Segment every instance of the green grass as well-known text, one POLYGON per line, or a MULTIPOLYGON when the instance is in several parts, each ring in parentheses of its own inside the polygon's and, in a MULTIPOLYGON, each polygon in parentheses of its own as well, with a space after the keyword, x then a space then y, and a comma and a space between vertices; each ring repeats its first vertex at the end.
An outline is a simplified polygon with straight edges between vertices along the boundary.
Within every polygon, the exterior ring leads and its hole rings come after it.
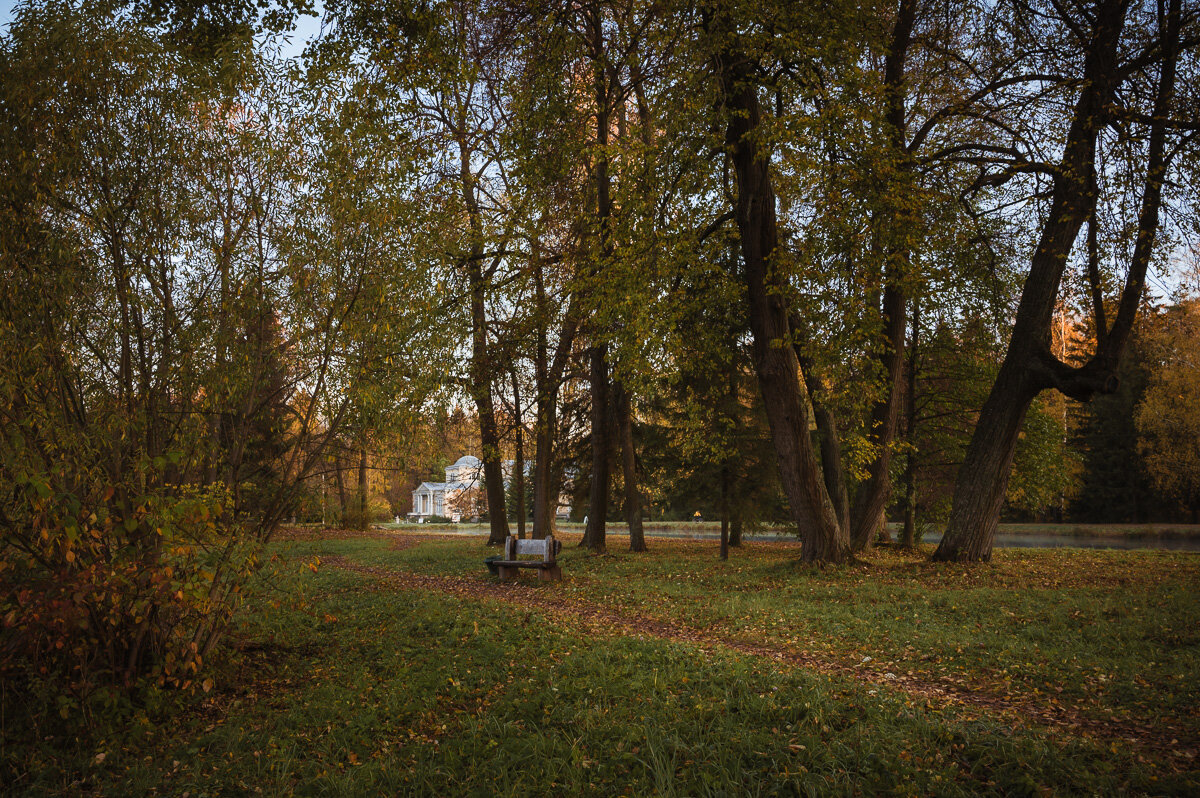
MULTIPOLYGON (((932 707, 909 694, 714 647, 616 633, 588 634, 527 607, 416 590, 396 590, 327 564, 314 574, 303 566, 317 554, 417 573, 460 575, 491 585, 481 561, 487 552, 478 539, 464 538, 397 550, 380 540, 361 539, 280 544, 277 575, 263 580, 229 640, 237 645, 218 667, 215 691, 183 702, 182 709, 141 712, 126 726, 83 741, 7 739, 3 756, 8 790, 28 794, 152 794, 461 795, 586 794, 739 795, 1132 793, 1189 794, 1200 788, 1195 771, 1179 773, 1130 746, 1022 728, 980 709, 932 707)), ((1006 553, 993 566, 939 568, 885 553, 869 568, 801 570, 785 547, 753 546, 721 565, 709 546, 653 541, 651 555, 591 557, 568 547, 562 557, 567 582, 538 586, 538 597, 592 602, 783 647, 805 648, 884 667, 993 683, 1024 691, 1057 678, 1066 695, 1073 677, 1104 686, 1098 702, 1084 702, 1088 712, 1154 713, 1183 719, 1196 708, 1197 559, 1179 555, 1036 552, 1006 553), (1140 670, 1152 691, 1125 677, 1125 669, 1140 670)))
MULTIPOLYGON (((1094 717, 1158 718, 1164 713, 1200 739, 1200 577, 1200 557, 1191 554, 1081 550, 997 550, 992 565, 937 566, 918 556, 892 551, 875 551, 870 566, 814 571, 795 567, 795 551, 784 546, 750 545, 723 564, 716 560, 711 545, 653 540, 651 556, 612 555, 596 559, 567 547, 563 569, 572 577, 565 592, 595 602, 702 629, 722 629, 737 639, 816 650, 857 663, 871 656, 864 668, 932 679, 966 680, 1000 693, 1011 690, 1052 695, 1094 717)), ((472 574, 478 570, 468 551, 480 549, 477 541, 434 541, 402 552, 375 546, 361 555, 379 563, 430 573, 472 574)))

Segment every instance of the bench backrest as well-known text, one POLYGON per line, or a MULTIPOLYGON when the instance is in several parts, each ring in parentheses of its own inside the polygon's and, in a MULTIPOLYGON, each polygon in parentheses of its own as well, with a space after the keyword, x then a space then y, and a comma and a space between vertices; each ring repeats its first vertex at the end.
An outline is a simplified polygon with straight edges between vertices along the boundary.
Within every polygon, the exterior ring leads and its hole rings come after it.
POLYGON ((554 563, 556 554, 562 545, 551 536, 542 540, 520 539, 514 536, 509 536, 505 543, 505 560, 515 560, 521 556, 534 556, 539 557, 545 562, 554 563))

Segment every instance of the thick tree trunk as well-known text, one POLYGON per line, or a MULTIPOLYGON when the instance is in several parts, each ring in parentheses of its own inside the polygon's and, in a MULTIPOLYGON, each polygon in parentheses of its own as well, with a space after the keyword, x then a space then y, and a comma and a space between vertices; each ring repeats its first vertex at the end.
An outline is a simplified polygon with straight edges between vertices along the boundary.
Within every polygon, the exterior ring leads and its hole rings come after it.
POLYGON ((772 260, 777 254, 778 235, 774 192, 769 170, 769 154, 756 145, 761 117, 757 89, 747 62, 727 51, 720 66, 720 78, 729 114, 726 142, 731 151, 737 186, 735 211, 741 237, 753 343, 754 364, 763 397, 785 494, 802 542, 802 558, 809 562, 844 562, 851 558, 848 532, 839 525, 836 512, 828 494, 809 435, 807 403, 795 354, 791 346, 785 281, 776 272, 772 260))
POLYGON ((933 558, 940 561, 984 561, 989 559, 1021 423, 1030 402, 1042 389, 1053 388, 1084 402, 1097 392, 1116 390, 1115 368, 1133 325, 1157 228, 1165 161, 1164 148, 1165 124, 1174 83, 1180 2, 1172 0, 1166 30, 1161 32, 1163 58, 1148 148, 1148 165, 1133 257, 1112 330, 1098 336, 1096 355, 1082 368, 1070 368, 1050 353, 1052 315, 1066 262, 1084 222, 1092 215, 1096 200, 1095 141, 1108 121, 1108 112, 1119 78, 1118 46, 1128 4, 1122 0, 1109 0, 1096 8, 1094 30, 1086 55, 1080 93, 1054 182, 1050 207, 1021 297, 1010 342, 999 375, 980 416, 957 481, 947 530, 933 558))
POLYGON ((995 385, 981 413, 956 481, 953 503, 945 534, 934 555, 934 560, 985 561, 990 559, 992 546, 1005 496, 1021 425, 1029 404, 1037 392, 1030 384, 1025 367, 1015 358, 1006 360, 995 385))
POLYGON ((632 426, 632 405, 630 393, 620 381, 614 380, 612 384, 617 414, 617 424, 622 454, 622 468, 624 485, 625 513, 629 533, 630 551, 643 552, 647 550, 642 523, 642 508, 636 469, 636 452, 634 445, 632 426))
POLYGON ((479 421, 485 489, 490 531, 488 545, 501 545, 509 534, 502 467, 499 431, 495 416, 491 381, 492 375, 486 340, 486 318, 484 308, 484 288, 478 260, 473 258, 467 268, 472 280, 471 301, 472 323, 472 378, 471 391, 479 421))
POLYGON ((488 545, 501 545, 509 534, 499 436, 497 426, 490 402, 484 405, 477 404, 477 409, 480 414, 481 443, 487 506, 489 517, 489 536, 488 545))

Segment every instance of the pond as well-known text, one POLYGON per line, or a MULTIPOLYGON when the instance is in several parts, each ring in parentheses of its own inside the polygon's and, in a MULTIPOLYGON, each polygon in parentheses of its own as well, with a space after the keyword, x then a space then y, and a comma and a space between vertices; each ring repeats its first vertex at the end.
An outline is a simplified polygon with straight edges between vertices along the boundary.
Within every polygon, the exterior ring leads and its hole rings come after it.
MULTIPOLYGON (((1072 548, 1200 552, 1200 526, 1167 526, 1103 525, 1095 527, 1099 532, 1089 532, 1087 526, 1067 524, 1057 527, 1053 525, 1002 524, 993 545, 998 548, 1072 548)), ((718 523, 695 524, 682 522, 666 526, 656 523, 645 531, 648 537, 719 541, 718 523)), ((407 531, 427 531, 432 534, 487 535, 486 526, 478 524, 449 525, 432 528, 413 525, 379 524, 383 529, 403 529, 407 531)), ((769 529, 762 532, 745 534, 743 539, 767 541, 792 540, 794 536, 779 529, 769 529)), ((608 537, 627 537, 625 523, 610 522, 605 530, 608 537)), ((938 544, 942 536, 940 531, 931 530, 922 537, 922 544, 938 544)), ((582 532, 582 524, 563 525, 568 531, 582 532)), ((899 533, 899 524, 888 524, 894 537, 899 533)))

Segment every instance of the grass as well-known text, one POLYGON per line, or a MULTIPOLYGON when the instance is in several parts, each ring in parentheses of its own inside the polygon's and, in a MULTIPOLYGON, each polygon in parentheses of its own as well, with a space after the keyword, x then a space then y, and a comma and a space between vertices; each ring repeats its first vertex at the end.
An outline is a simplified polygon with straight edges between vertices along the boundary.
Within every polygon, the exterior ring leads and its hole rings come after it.
MULTIPOLYGON (((840 659, 876 671, 971 683, 994 692, 1019 691, 1052 695, 1095 717, 1156 717, 1163 711, 1200 738, 1200 720, 1193 711, 1200 701, 1200 556, 1179 553, 1076 550, 996 550, 994 564, 944 567, 898 551, 877 551, 870 566, 817 572, 796 570, 794 549, 783 545, 751 544, 723 565, 713 557, 712 546, 680 541, 655 541, 650 558, 619 554, 598 559, 568 549, 563 568, 573 577, 564 591, 593 602, 700 629, 724 628, 731 637, 778 647, 801 646, 840 659)), ((374 548, 374 561, 428 573, 473 573, 476 564, 463 553, 476 542, 434 541, 409 551, 374 548)))
POLYGON ((1199 557, 1182 555, 1112 552, 1004 551, 993 565, 945 568, 884 551, 866 568, 799 570, 788 546, 752 544, 720 564, 710 544, 653 540, 650 555, 588 556, 568 545, 562 558, 567 580, 523 591, 542 605, 419 589, 405 590, 329 565, 333 555, 369 568, 454 578, 468 589, 497 589, 480 562, 487 551, 476 538, 434 539, 400 551, 383 540, 360 538, 279 543, 275 575, 263 579, 232 637, 213 692, 166 711, 138 713, 130 724, 79 741, 7 740, 3 757, 9 791, 30 794, 165 794, 458 795, 589 794, 736 795, 1140 793, 1193 795, 1200 785, 1194 766, 1117 739, 1050 732, 969 703, 950 706, 843 671, 796 667, 725 647, 566 621, 544 608, 575 603, 775 648, 816 652, 830 662, 919 677, 1031 700, 1061 702, 1085 717, 1168 721, 1195 736, 1199 557), (318 555, 327 560, 314 573, 305 566, 318 555))

